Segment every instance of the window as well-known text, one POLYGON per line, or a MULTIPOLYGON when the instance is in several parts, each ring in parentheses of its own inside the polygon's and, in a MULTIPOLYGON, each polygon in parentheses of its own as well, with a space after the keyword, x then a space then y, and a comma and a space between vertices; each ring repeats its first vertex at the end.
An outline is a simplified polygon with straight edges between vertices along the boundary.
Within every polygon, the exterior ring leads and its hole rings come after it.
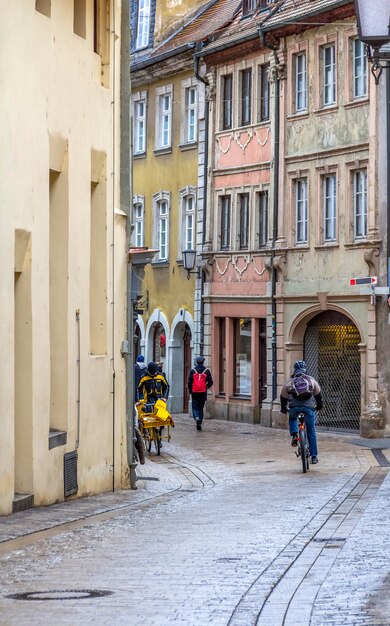
POLYGON ((354 238, 357 239, 365 238, 367 234, 367 171, 364 168, 353 173, 353 198, 354 232, 354 238))
POLYGON ((172 93, 173 91, 172 84, 156 89, 156 149, 171 148, 172 111, 172 93))
POLYGON ((134 198, 133 213, 134 226, 133 237, 133 245, 136 247, 144 247, 144 200, 143 196, 137 196, 134 198))
POLYGON ((336 174, 331 174, 323 177, 323 204, 324 226, 324 242, 336 241, 336 174))
POLYGON ((365 48, 365 44, 358 39, 353 39, 352 42, 353 70, 353 98, 356 99, 367 96, 367 61, 365 48))
POLYGON ((335 104, 336 100, 336 77, 335 54, 335 44, 331 44, 321 47, 322 61, 322 106, 325 107, 335 104))
POLYGON ((299 244, 307 243, 308 239, 308 222, 307 199, 307 178, 302 178, 295 181, 295 221, 296 243, 299 244))
POLYGON ((184 250, 195 250, 195 197, 191 195, 188 196, 184 197, 184 250))
POLYGON ((236 318, 234 321, 234 362, 235 370, 233 374, 234 386, 234 393, 241 395, 251 395, 251 343, 252 327, 251 318, 236 318))
POLYGON ((248 249, 249 245, 249 193, 239 194, 239 246, 240 250, 248 249))
POLYGON ((191 143, 196 141, 197 137, 197 89, 194 85, 190 87, 185 89, 185 143, 191 143))
POLYGON ((299 112, 307 110, 307 90, 306 67, 306 52, 301 52, 293 56, 294 78, 295 112, 299 112))
POLYGON ((146 149, 146 92, 142 92, 141 94, 137 94, 134 98, 134 154, 140 154, 145 153, 146 149))
POLYGON ((258 247, 260 248, 266 246, 268 241, 268 191, 263 191, 258 193, 257 194, 257 229, 257 233, 258 247))
POLYGON ((220 203, 221 225, 220 231, 221 249, 226 250, 230 248, 230 235, 231 213, 231 195, 225 195, 220 198, 220 203))
POLYGON ((153 217, 152 221, 153 243, 153 247, 158 248, 158 257, 154 263, 169 261, 169 222, 170 200, 170 193, 166 191, 161 191, 153 195, 153 217))
POLYGON ((264 64, 259 67, 259 113, 258 115, 259 121, 265 121, 269 119, 269 79, 268 75, 269 71, 269 64, 264 64))
POLYGON ((223 130, 232 128, 232 75, 230 74, 222 77, 222 128, 223 130))
POLYGON ((244 70, 240 74, 241 82, 241 126, 249 125, 251 122, 251 105, 252 97, 251 99, 252 85, 252 70, 249 68, 244 70))
POLYGON ((242 7, 243 14, 244 16, 249 14, 254 12, 253 11, 256 9, 257 1, 258 0, 243 0, 243 9, 242 7))
POLYGON ((137 31, 136 48, 139 49, 147 47, 149 42, 149 33, 150 11, 150 0, 138 0, 138 10, 137 31))

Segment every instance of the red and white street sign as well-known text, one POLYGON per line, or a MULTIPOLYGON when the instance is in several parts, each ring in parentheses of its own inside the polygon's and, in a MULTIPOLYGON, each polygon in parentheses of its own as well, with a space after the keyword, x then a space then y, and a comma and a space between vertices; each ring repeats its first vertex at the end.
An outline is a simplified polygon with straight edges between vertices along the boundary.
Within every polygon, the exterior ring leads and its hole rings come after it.
POLYGON ((371 286, 377 285, 377 281, 378 281, 377 277, 363 277, 361 278, 350 278, 349 282, 350 286, 365 285, 373 285, 371 286))

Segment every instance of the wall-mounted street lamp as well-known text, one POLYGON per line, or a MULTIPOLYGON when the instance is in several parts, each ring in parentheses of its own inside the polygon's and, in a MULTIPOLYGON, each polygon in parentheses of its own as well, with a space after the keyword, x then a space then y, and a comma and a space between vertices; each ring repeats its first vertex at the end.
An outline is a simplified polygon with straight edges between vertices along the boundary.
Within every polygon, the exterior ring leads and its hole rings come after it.
POLYGON ((182 252, 183 264, 184 269, 187 271, 187 279, 190 279, 190 274, 194 273, 198 274, 198 272, 192 272, 193 269, 195 265, 196 257, 196 251, 191 249, 187 249, 182 252))
POLYGON ((372 65, 371 71, 375 79, 375 82, 378 86, 380 77, 384 68, 390 68, 390 64, 385 62, 390 60, 390 46, 387 50, 386 47, 390 42, 390 0, 355 0, 357 19, 359 39, 367 45, 367 53, 368 59, 372 65))

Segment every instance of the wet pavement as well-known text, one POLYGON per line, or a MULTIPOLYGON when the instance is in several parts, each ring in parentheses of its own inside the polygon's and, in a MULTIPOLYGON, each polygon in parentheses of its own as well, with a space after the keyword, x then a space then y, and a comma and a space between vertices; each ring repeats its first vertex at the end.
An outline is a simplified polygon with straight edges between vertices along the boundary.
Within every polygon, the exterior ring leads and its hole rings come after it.
POLYGON ((99 624, 138 626, 251 626, 311 626, 365 625, 384 626, 390 624, 390 531, 390 480, 387 465, 390 453, 384 442, 380 456, 366 446, 350 444, 351 436, 319 433, 320 463, 303 476, 286 431, 264 429, 259 426, 207 420, 199 433, 188 416, 176 416, 172 442, 164 444, 161 457, 149 454, 145 465, 138 468, 138 489, 77 500, 0 518, 0 625, 99 624), (12 594, 27 594, 27 599, 11 598, 12 594))

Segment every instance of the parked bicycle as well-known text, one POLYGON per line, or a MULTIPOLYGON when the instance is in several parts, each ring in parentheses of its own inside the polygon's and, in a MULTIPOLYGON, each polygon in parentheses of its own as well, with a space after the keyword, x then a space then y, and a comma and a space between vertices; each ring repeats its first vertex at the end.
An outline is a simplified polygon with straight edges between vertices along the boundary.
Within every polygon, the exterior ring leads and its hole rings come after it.
POLYGON ((304 413, 298 413, 298 442, 297 448, 295 452, 297 457, 301 459, 302 465, 303 473, 305 473, 309 470, 310 466, 310 452, 306 427, 305 422, 305 417, 304 413))

